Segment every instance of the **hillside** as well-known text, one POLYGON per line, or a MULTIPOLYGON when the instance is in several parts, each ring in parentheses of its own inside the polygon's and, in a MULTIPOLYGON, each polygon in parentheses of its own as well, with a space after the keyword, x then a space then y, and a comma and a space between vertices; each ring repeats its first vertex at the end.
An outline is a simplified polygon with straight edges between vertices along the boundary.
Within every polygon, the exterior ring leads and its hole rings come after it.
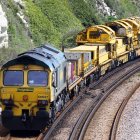
POLYGON ((38 0, 12 0, 4 1, 6 0, 1 0, 1 2, 3 9, 6 13, 7 18, 9 26, 8 30, 9 38, 9 49, 1 49, 0 54, 0 62, 1 64, 13 57, 17 54, 26 50, 34 47, 44 43, 50 43, 55 45, 55 46, 60 48, 63 45, 67 47, 71 47, 75 45, 74 43, 74 39, 77 32, 88 26, 96 24, 101 24, 111 20, 123 18, 131 16, 139 16, 140 10, 140 1, 138 0, 79 0, 38 0))

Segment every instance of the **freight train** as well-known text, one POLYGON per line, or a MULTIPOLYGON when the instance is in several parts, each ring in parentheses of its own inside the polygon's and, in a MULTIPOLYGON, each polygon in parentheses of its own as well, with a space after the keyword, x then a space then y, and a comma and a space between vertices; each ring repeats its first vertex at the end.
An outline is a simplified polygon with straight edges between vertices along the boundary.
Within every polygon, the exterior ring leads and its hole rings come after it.
POLYGON ((0 73, 1 80, 0 81, 0 96, 2 107, 2 112, 1 117, 3 126, 11 130, 41 130, 45 128, 49 123, 53 123, 56 117, 56 114, 62 110, 66 102, 73 98, 76 95, 78 95, 80 90, 84 85, 87 86, 92 82, 96 80, 107 72, 119 66, 140 56, 140 17, 134 17, 132 18, 124 19, 111 22, 107 23, 104 25, 98 25, 89 27, 78 33, 76 40, 77 46, 66 51, 62 52, 55 48, 50 45, 43 45, 34 49, 21 54, 16 57, 16 58, 9 61, 2 66, 0 73))

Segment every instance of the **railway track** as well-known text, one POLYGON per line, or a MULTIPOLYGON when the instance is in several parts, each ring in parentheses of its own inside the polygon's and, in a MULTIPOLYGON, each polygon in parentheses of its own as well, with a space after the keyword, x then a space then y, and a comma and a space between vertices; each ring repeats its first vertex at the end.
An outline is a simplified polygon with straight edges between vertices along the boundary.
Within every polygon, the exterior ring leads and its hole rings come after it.
POLYGON ((11 136, 10 133, 6 133, 8 134, 5 134, 5 136, 0 136, 0 140, 11 140, 11 136))
POLYGON ((94 102, 88 107, 78 120, 69 138, 69 140, 80 140, 84 139, 84 136, 87 130, 89 124, 94 115, 100 106, 104 101, 112 92, 115 88, 116 88, 124 81, 135 73, 139 71, 140 71, 140 64, 136 66, 131 69, 117 79, 107 87, 103 90, 102 95, 101 97, 100 95, 100 99, 96 101, 96 103, 94 102))
POLYGON ((9 134, 9 130, 8 130, 2 126, 0 124, 0 140, 8 139, 7 138, 7 137, 9 134))
POLYGON ((136 86, 128 96, 126 96, 126 97, 123 101, 118 110, 114 118, 114 119, 111 130, 110 134, 110 138, 108 139, 112 140, 115 140, 116 138, 117 131, 118 129, 118 125, 123 112, 123 111, 125 108, 128 102, 132 96, 140 86, 140 84, 139 82, 136 86))
MULTIPOLYGON (((91 93, 92 94, 88 94, 91 96, 87 97, 88 92, 89 93, 90 93, 89 91, 94 88, 96 87, 103 82, 108 79, 115 74, 122 70, 124 70, 124 69, 133 65, 137 65, 138 62, 139 64, 139 59, 138 59, 134 61, 132 61, 110 72, 104 76, 99 79, 98 81, 91 84, 90 85, 88 89, 87 87, 81 95, 80 93, 80 97, 79 95, 76 101, 75 100, 73 104, 69 104, 71 105, 64 111, 64 115, 62 112, 62 116, 57 120, 56 121, 51 127, 50 129, 46 129, 48 130, 44 132, 40 135, 42 136, 39 136, 39 140, 40 138, 44 139, 43 138, 45 139, 43 140, 50 139, 51 136, 56 127, 59 125, 60 121, 64 119, 64 117, 73 107, 74 106, 79 102, 80 102, 81 99, 84 99, 82 97, 92 98, 93 99, 89 101, 92 102, 92 106, 91 104, 92 108, 94 107, 97 102, 103 95, 101 92, 103 91, 101 90, 98 94, 98 96, 95 95, 91 93), (87 94, 84 94, 85 92, 85 90, 87 94)), ((110 88, 109 86, 108 88, 110 88)))

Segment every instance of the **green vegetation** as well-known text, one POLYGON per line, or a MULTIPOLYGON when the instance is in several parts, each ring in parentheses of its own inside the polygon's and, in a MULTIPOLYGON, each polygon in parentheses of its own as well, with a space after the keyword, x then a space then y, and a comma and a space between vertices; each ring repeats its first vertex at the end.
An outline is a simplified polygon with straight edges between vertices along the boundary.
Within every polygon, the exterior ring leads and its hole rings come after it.
POLYGON ((20 52, 24 51, 29 48, 32 47, 31 40, 27 36, 27 32, 25 30, 24 26, 21 22, 19 18, 18 18, 16 14, 17 14, 18 9, 17 8, 13 3, 12 0, 8 0, 10 1, 4 1, 5 5, 6 16, 7 16, 9 23, 8 22, 9 26, 8 32, 9 36, 9 41, 10 47, 15 48, 16 48, 17 51, 20 52))
POLYGON ((103 16, 102 18, 100 14, 100 17, 96 9, 95 4, 95 0, 86 0, 88 1, 82 0, 68 0, 69 2, 70 7, 72 10, 72 11, 75 15, 81 22, 84 26, 90 26, 95 24, 99 24, 103 22, 103 18, 102 20, 103 16))
MULTIPOLYGON (((26 50, 45 43, 50 43, 59 48, 63 45, 63 46, 67 47, 71 47, 75 46, 75 37, 78 32, 84 28, 96 24, 101 24, 105 22, 114 20, 114 16, 109 16, 103 17, 98 11, 95 5, 96 0, 39 0, 22 0, 25 1, 26 8, 23 10, 29 23, 29 30, 26 29, 21 21, 17 15, 18 10, 18 6, 14 4, 13 0, 0 0, 3 4, 3 8, 5 11, 9 22, 9 27, 8 31, 9 35, 9 49, 0 49, 0 64, 4 63, 8 59, 12 58, 18 54, 26 50)), ((116 11, 118 19, 127 17, 135 15, 135 16, 139 16, 140 11, 139 8, 140 6, 136 0, 130 1, 132 0, 104 0, 111 9, 116 11)))
POLYGON ((3 63, 7 62, 7 60, 9 60, 13 58, 18 54, 17 49, 18 48, 11 48, 13 47, 7 49, 3 48, 1 49, 0 52, 0 65, 5 64, 3 63))
POLYGON ((14 57, 18 54, 22 52, 28 50, 26 49, 32 48, 33 44, 32 45, 31 41, 27 35, 27 34, 23 25, 20 20, 17 16, 16 14, 18 10, 16 6, 14 4, 12 0, 7 0, 9 1, 2 0, 3 4, 2 6, 6 13, 6 15, 8 19, 9 29, 8 27, 9 41, 9 45, 10 47, 6 49, 4 48, 0 50, 0 65, 7 61, 8 60, 14 57))
POLYGON ((32 1, 28 0, 26 2, 26 13, 25 13, 28 17, 30 20, 30 26, 33 39, 36 45, 37 45, 48 42, 49 43, 53 42, 53 44, 58 45, 60 39, 60 35, 58 31, 54 27, 52 23, 44 14, 45 13, 42 13, 41 9, 35 5, 32 1))
MULTIPOLYGON (((79 21, 69 9, 67 4, 65 0, 59 1, 61 0, 45 0, 37 1, 39 0, 34 0, 34 3, 32 3, 28 1, 27 5, 29 6, 30 4, 30 7, 27 7, 28 11, 28 14, 30 18, 32 31, 33 31, 35 30, 37 35, 40 34, 41 34, 41 38, 37 39, 40 40, 42 39, 42 35, 44 36, 48 35, 48 37, 51 37, 51 40, 49 41, 57 46, 61 46, 61 43, 65 35, 72 31, 73 30, 81 30, 82 28, 81 22, 79 21), (36 14, 38 10, 38 14, 36 16, 36 14), (46 25, 49 24, 51 25, 46 25), (33 13, 32 11, 33 9, 33 13), (34 11, 35 10, 37 11, 34 11), (39 28, 40 27, 42 28, 39 28)), ((46 38, 47 42, 49 39, 50 38, 46 38)), ((37 40, 34 41, 38 42, 37 40)), ((31 32, 33 33, 35 32, 31 32)), ((45 41, 45 38, 44 39, 45 41)))
POLYGON ((64 35, 69 31, 75 28, 80 28, 82 27, 81 23, 68 8, 67 4, 64 5, 64 0, 60 1, 61 0, 46 0, 48 1, 44 0, 40 0, 42 1, 35 0, 35 3, 41 10, 53 25, 55 29, 63 35, 64 35))

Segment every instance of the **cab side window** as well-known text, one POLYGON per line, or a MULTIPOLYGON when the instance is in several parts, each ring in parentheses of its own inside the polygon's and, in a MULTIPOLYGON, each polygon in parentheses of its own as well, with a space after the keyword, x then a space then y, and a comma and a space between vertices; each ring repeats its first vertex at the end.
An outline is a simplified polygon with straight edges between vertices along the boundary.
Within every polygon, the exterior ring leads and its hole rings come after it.
POLYGON ((64 67, 64 84, 66 81, 66 67, 64 67))

